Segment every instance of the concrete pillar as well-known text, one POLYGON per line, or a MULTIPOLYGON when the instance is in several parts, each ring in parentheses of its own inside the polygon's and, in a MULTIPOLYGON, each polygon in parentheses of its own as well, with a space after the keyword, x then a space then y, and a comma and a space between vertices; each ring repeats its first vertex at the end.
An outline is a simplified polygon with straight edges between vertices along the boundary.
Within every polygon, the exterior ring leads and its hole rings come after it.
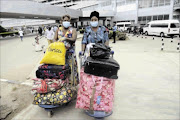
POLYGON ((173 18, 174 5, 174 0, 169 1, 171 2, 170 5, 171 10, 169 16, 169 20, 172 20, 173 18))
POLYGON ((74 27, 74 23, 71 23, 72 27, 74 27))
POLYGON ((105 20, 103 20, 103 26, 105 26, 105 20))
POLYGON ((75 27, 78 28, 77 22, 75 22, 75 27))
POLYGON ((139 23, 138 22, 138 12, 139 6, 139 2, 140 1, 136 0, 136 10, 137 12, 135 20, 135 24, 139 23))
POLYGON ((111 28, 113 26, 113 22, 114 18, 111 18, 110 24, 111 28))

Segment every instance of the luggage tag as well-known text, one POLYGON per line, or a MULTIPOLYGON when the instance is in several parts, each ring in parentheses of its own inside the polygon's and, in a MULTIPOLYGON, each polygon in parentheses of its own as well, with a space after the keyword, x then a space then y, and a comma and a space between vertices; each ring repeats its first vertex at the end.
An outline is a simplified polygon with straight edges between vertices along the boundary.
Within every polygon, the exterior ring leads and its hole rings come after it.
POLYGON ((101 96, 98 96, 97 99, 96 103, 99 105, 101 100, 101 96))

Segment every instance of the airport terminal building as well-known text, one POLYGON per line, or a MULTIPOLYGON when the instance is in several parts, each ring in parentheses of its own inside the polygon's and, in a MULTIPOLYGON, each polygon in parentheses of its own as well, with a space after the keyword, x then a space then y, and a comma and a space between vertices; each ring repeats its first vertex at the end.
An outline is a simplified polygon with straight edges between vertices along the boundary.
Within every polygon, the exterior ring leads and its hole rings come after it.
MULTIPOLYGON (((21 5, 27 6, 31 3, 35 4, 39 4, 37 6, 41 5, 48 8, 48 12, 52 13, 53 15, 56 13, 51 12, 51 8, 54 12, 56 10, 52 7, 58 8, 59 7, 63 8, 63 9, 61 13, 62 15, 64 10, 64 14, 68 12, 67 11, 71 10, 70 15, 75 15, 73 16, 73 20, 72 22, 74 27, 80 26, 89 25, 89 16, 91 12, 95 10, 99 12, 100 14, 100 23, 103 25, 111 24, 111 26, 113 22, 130 22, 134 24, 137 24, 144 25, 148 22, 154 20, 169 20, 176 19, 180 21, 180 0, 24 0, 24 3, 21 5), (71 12, 75 9, 74 13, 71 12)), ((36 19, 55 20, 56 23, 59 23, 59 20, 61 15, 59 15, 59 19, 57 16, 43 17, 43 15, 39 15, 38 17, 32 17, 23 15, 23 16, 17 15, 16 18, 26 19, 28 18, 32 19, 36 19)), ((2 14, 2 17, 9 17, 8 15, 6 16, 6 14, 2 14)), ((27 13, 31 15, 33 14, 29 13, 27 13)), ((59 14, 58 11, 57 14, 59 14)), ((35 8, 38 9, 40 8, 35 8)))

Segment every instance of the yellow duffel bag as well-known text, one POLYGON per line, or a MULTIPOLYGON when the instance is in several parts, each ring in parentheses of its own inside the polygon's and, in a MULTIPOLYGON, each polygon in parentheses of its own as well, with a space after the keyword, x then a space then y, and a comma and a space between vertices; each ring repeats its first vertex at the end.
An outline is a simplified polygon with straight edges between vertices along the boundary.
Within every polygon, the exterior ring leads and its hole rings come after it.
POLYGON ((44 56, 40 63, 40 64, 44 64, 42 63, 47 64, 61 65, 65 65, 65 60, 66 50, 65 46, 63 42, 53 42, 55 43, 51 43, 48 47, 44 56))

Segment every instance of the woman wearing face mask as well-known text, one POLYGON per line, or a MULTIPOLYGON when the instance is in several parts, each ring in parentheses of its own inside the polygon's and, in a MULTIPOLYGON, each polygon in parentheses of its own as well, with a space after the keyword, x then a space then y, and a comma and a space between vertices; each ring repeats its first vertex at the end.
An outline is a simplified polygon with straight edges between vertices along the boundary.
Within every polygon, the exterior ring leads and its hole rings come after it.
POLYGON ((55 35, 54 40, 57 41, 64 42, 65 45, 67 49, 66 56, 66 61, 72 68, 72 55, 69 54, 68 51, 72 51, 73 49, 74 53, 73 54, 75 62, 74 60, 74 80, 77 82, 74 84, 78 84, 79 82, 78 71, 77 62, 75 54, 75 42, 77 38, 77 33, 75 29, 71 27, 70 23, 71 17, 68 15, 64 15, 62 18, 62 26, 57 29, 55 35))
POLYGON ((92 13, 91 11, 90 17, 91 21, 90 22, 90 26, 87 26, 85 29, 85 30, 82 41, 82 52, 86 51, 85 50, 86 45, 90 43, 103 43, 108 46, 109 46, 109 43, 108 32, 107 32, 105 27, 103 26, 99 26, 99 22, 98 24, 99 18, 99 13, 97 11, 93 11, 92 13))
POLYGON ((60 41, 66 41, 70 43, 74 43, 75 42, 77 37, 77 33, 76 30, 71 27, 70 23, 71 17, 68 15, 64 15, 62 18, 62 27, 58 27, 60 28, 56 30, 55 37, 54 38, 56 42, 57 40, 60 41))

